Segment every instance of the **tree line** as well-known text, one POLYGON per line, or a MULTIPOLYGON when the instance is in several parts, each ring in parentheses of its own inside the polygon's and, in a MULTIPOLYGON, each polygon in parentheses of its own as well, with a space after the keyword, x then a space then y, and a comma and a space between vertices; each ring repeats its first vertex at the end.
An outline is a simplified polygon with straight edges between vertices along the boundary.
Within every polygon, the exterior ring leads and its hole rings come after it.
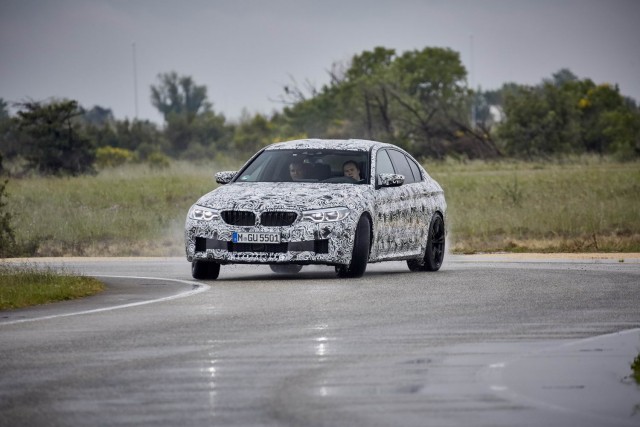
POLYGON ((640 157, 640 110, 635 101, 622 95, 616 85, 594 83, 589 79, 580 79, 569 70, 563 69, 536 85, 505 84, 497 90, 475 90, 467 84, 467 73, 458 53, 450 49, 430 47, 399 53, 392 49, 377 47, 353 56, 348 62, 331 64, 328 83, 319 88, 309 83, 300 84, 294 80, 283 87, 279 100, 283 107, 269 115, 245 113, 238 121, 229 121, 223 114, 215 112, 205 86, 199 85, 190 77, 171 72, 160 74, 156 84, 151 86, 151 102, 164 118, 162 126, 143 120, 116 120, 111 109, 99 106, 86 109, 73 100, 27 101, 17 104, 17 113, 11 117, 8 103, 0 98, 0 157, 16 172, 56 175, 92 173, 98 168, 118 165, 127 162, 145 162, 160 168, 172 159, 203 160, 228 156, 244 158, 269 143, 294 138, 363 138, 395 143, 419 158, 443 159, 447 157, 482 158, 516 157, 529 159, 587 153, 616 156, 624 160, 640 157))

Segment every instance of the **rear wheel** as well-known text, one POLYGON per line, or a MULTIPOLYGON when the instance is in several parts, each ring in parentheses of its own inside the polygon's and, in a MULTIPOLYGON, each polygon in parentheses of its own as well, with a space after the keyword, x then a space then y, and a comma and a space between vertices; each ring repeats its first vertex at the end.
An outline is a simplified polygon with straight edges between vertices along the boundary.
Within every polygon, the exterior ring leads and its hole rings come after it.
POLYGON ((424 258, 417 260, 408 260, 407 262, 408 266, 411 271, 436 271, 440 269, 444 258, 445 248, 445 230, 443 218, 438 214, 433 215, 429 228, 427 246, 424 258))
POLYGON ((279 274, 295 274, 300 272, 302 268, 302 265, 292 264, 270 264, 270 267, 273 272, 279 274))
POLYGON ((192 263, 192 274, 193 278, 200 280, 214 280, 218 278, 220 269, 220 264, 215 262, 211 262, 199 260, 194 260, 192 263))
POLYGON ((351 263, 347 265, 336 266, 336 272, 339 278, 354 278, 361 277, 365 272, 369 256, 370 242, 370 222, 367 216, 363 215, 360 219, 357 226, 356 231, 351 263))

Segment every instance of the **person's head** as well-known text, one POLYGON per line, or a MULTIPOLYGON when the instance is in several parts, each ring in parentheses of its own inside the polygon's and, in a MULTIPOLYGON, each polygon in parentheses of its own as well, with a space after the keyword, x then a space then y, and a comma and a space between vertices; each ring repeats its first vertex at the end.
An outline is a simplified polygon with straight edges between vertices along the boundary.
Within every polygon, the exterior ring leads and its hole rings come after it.
POLYGON ((355 161, 350 160, 350 161, 345 162, 343 165, 343 171, 344 175, 352 178, 358 181, 361 180, 359 167, 355 161))
POLYGON ((300 161, 295 161, 289 164, 289 171, 290 175, 293 180, 297 180, 304 179, 305 177, 304 168, 304 164, 300 161))

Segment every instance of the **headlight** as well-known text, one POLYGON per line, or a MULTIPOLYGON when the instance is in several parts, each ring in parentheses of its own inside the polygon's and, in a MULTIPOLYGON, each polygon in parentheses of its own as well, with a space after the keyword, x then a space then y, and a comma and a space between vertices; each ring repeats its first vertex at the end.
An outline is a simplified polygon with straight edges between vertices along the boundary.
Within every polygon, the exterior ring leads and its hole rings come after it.
POLYGON ((190 209, 188 215, 189 219, 209 221, 220 219, 220 215, 218 211, 213 209, 208 208, 196 205, 193 205, 190 209))
POLYGON ((315 222, 332 222, 339 221, 345 219, 349 215, 350 211, 347 207, 337 207, 335 208, 329 208, 306 211, 302 212, 302 220, 307 220, 315 222))

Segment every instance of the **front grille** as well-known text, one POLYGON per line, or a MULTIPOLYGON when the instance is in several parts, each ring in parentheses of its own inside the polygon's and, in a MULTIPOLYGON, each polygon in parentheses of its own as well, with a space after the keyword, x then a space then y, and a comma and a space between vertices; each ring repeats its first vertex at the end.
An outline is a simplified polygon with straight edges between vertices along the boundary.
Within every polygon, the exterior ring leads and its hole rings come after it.
POLYGON ((227 248, 229 252, 243 252, 266 253, 286 253, 288 249, 288 243, 272 244, 243 243, 238 243, 228 242, 228 248, 227 248))
POLYGON ((263 226, 289 226, 295 221, 297 217, 297 213, 293 212, 263 212, 260 217, 260 221, 263 226))
POLYGON ((222 211, 221 215, 224 222, 230 225, 243 226, 251 226, 255 225, 256 220, 254 212, 244 211, 222 211))

